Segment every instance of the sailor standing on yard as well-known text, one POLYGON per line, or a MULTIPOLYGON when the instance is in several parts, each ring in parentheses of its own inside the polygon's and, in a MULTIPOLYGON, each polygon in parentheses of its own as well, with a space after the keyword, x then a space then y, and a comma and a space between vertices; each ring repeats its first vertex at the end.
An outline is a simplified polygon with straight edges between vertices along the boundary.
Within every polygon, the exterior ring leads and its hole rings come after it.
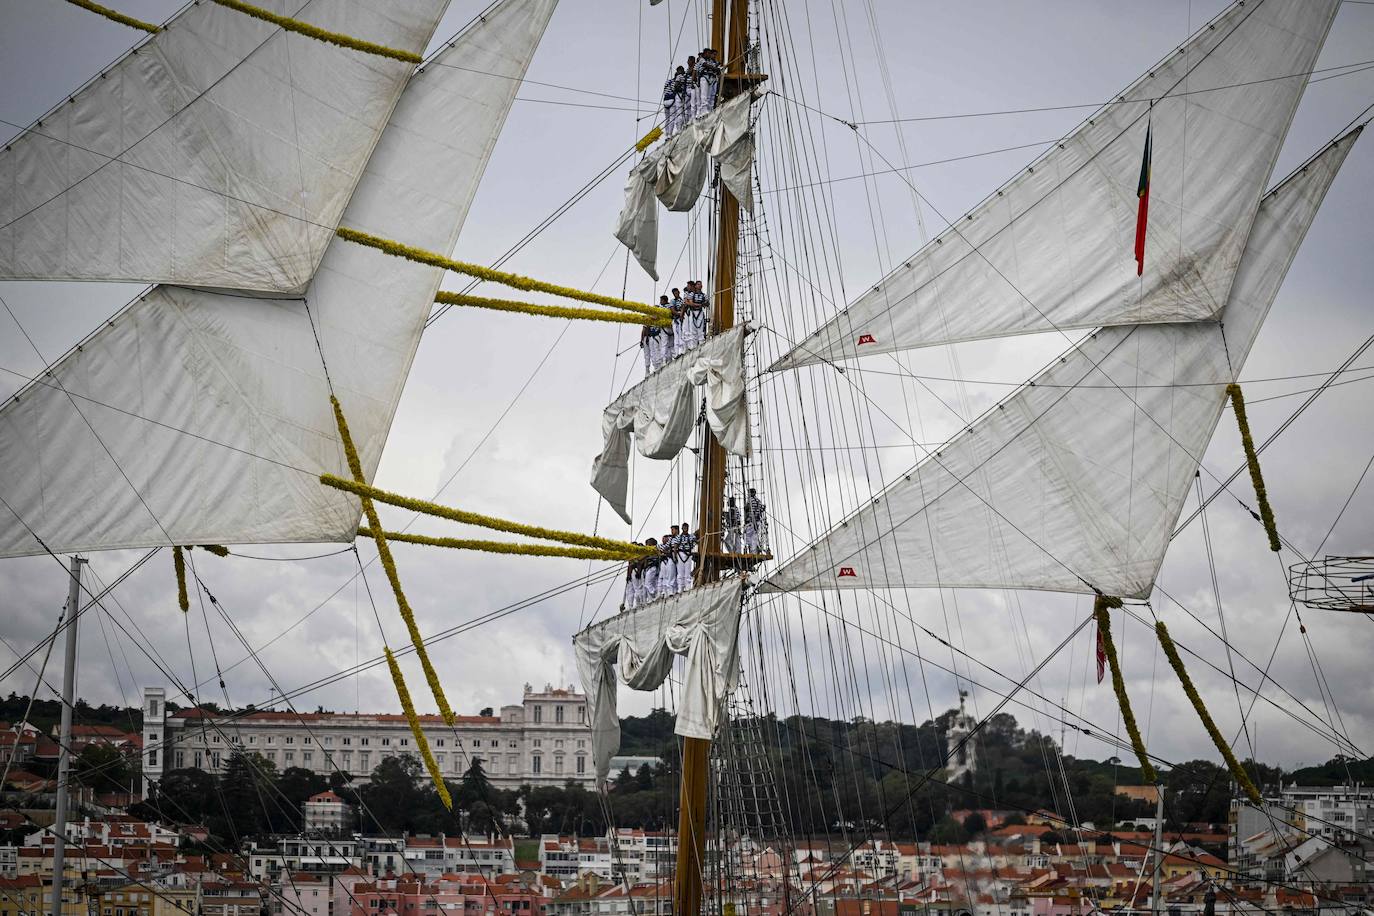
POLYGON ((682 100, 684 106, 680 126, 683 127, 696 116, 695 110, 699 75, 697 67, 697 58, 690 55, 687 60, 682 100))
POLYGON ((677 592, 677 571, 678 545, 680 534, 679 525, 672 525, 669 534, 665 535, 661 548, 662 552, 660 563, 659 590, 661 595, 671 595, 677 592))
MULTIPOLYGON (((640 344, 644 357, 646 376, 652 373, 659 365, 661 361, 661 350, 664 331, 660 327, 646 324, 642 326, 640 344)), ((660 305, 666 307, 666 296, 660 296, 660 305)))
MULTIPOLYGON (((626 579, 622 606, 622 610, 632 610, 638 606, 637 596, 638 584, 638 573, 639 559, 632 559, 627 562, 626 579)), ((631 542, 636 544, 639 542, 631 542)))
POLYGON ((705 342, 709 326, 709 302, 701 287, 701 280, 688 282, 684 326, 685 339, 683 350, 689 349, 705 342))
POLYGON ((710 112, 715 106, 718 91, 721 68, 714 48, 704 48, 697 63, 697 74, 698 78, 694 116, 699 116, 710 112))
POLYGON ((663 92, 663 103, 665 119, 664 130, 667 137, 671 137, 676 134, 686 120, 687 114, 681 102, 685 101, 685 91, 686 75, 684 67, 678 66, 675 73, 665 81, 663 92))
MULTIPOLYGON (((658 595, 658 576, 659 568, 658 557, 651 555, 642 561, 641 587, 639 605, 651 603, 658 595)), ((645 540, 645 546, 657 548, 659 544, 651 537, 645 540)))
POLYGON ((741 521, 740 512, 737 506, 735 497, 731 496, 727 501, 722 517, 724 548, 726 553, 737 553, 740 545, 740 529, 741 521))
POLYGON ((693 583, 697 537, 691 532, 689 523, 685 521, 680 525, 681 531, 678 537, 677 564, 677 591, 681 593, 691 588, 693 583))
POLYGON ((766 508, 763 502, 758 498, 756 489, 750 487, 744 508, 744 553, 757 554, 762 553, 767 540, 766 508))
POLYGON ((673 346, 668 358, 675 358, 685 352, 688 345, 687 333, 684 326, 685 312, 685 305, 678 290, 674 287, 672 300, 668 301, 666 296, 661 297, 660 304, 669 309, 672 315, 672 334, 673 346))

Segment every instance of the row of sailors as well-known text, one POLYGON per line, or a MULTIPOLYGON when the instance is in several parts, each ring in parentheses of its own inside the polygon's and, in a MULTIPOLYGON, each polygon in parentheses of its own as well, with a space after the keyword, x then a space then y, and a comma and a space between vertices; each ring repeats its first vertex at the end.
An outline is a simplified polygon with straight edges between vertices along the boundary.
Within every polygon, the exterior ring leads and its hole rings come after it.
POLYGON ((715 48, 704 48, 700 53, 701 57, 688 56, 686 66, 677 66, 675 73, 665 81, 663 93, 663 103, 665 115, 665 134, 670 137, 676 134, 694 118, 709 112, 714 108, 718 94, 721 71, 715 48))
POLYGON ((652 537, 645 540, 645 545, 658 548, 658 555, 630 561, 627 569, 623 608, 627 610, 635 609, 660 598, 677 594, 691 588, 698 557, 698 537, 691 531, 688 523, 684 522, 680 525, 673 525, 669 534, 665 534, 661 543, 652 537))
POLYGON ((671 301, 666 294, 660 296, 659 305, 672 313, 672 327, 666 328, 645 325, 642 330, 640 345, 643 353, 647 375, 705 341, 709 333, 710 317, 710 301, 702 290, 702 280, 687 281, 685 292, 673 287, 671 301))
MULTIPOLYGON (((691 589, 699 560, 699 540, 687 522, 672 526, 661 542, 649 537, 644 544, 658 549, 658 555, 628 562, 622 610, 633 610, 657 599, 678 594, 691 589)), ((764 554, 767 549, 766 507, 752 487, 746 498, 742 517, 735 497, 729 497, 723 516, 723 545, 726 553, 739 553, 742 545, 744 554, 764 554)))

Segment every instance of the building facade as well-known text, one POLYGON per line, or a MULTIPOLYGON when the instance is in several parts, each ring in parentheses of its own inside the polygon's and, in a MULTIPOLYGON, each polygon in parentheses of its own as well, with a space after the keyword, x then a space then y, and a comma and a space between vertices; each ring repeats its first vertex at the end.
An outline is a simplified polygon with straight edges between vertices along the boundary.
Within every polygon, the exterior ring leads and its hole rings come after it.
MULTIPOLYGON (((234 750, 259 753, 279 770, 297 766, 326 776, 339 771, 364 781, 385 758, 407 755, 420 757, 404 714, 256 711, 224 715, 196 708, 168 712, 164 687, 144 688, 143 764, 144 794, 169 770, 192 767, 220 774, 234 750)), ((419 717, 439 767, 447 778, 457 779, 478 756, 492 784, 505 790, 523 785, 563 785, 571 780, 592 787, 595 778, 585 696, 570 687, 535 690, 527 684, 521 703, 501 707, 499 715, 460 716, 451 728, 437 714, 419 717)))

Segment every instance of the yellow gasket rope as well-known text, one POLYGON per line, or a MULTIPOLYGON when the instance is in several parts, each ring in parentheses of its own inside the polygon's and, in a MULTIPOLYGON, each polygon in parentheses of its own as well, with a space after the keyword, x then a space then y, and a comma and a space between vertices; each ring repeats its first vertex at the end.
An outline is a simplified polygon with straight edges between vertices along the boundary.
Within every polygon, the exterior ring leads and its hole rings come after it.
MULTIPOLYGON (((439 709, 446 723, 452 726, 456 718, 446 699, 438 677, 429 658, 411 608, 403 592, 396 567, 373 502, 366 494, 359 493, 363 509, 368 519, 381 562, 392 588, 398 607, 439 709)), ((364 478, 359 457, 337 397, 330 396, 349 468, 357 481, 361 482, 364 478)))
POLYGON ((305 22, 277 14, 265 9, 235 0, 213 0, 218 4, 299 34, 324 42, 359 51, 414 64, 422 63, 423 58, 418 54, 397 49, 323 29, 305 22))
MULTIPOLYGON (((439 537, 401 532, 385 531, 384 536, 391 541, 455 549, 472 550, 503 554, 563 557, 594 560, 625 561, 640 559, 657 553, 656 549, 650 547, 644 552, 615 551, 586 548, 539 544, 515 544, 506 542, 439 537)), ((372 536, 373 531, 365 526, 358 529, 359 536, 372 536)))
POLYGON ((1227 393, 1230 398, 1239 429, 1250 475, 1259 506, 1260 519, 1268 536, 1271 551, 1278 552, 1282 549, 1273 512, 1269 502, 1249 424, 1242 392, 1238 384, 1232 383, 1227 386, 1227 393))
POLYGON ((542 292, 596 304, 637 312, 659 318, 665 310, 660 307, 579 290, 445 257, 439 254, 341 226, 336 231, 337 236, 348 241, 374 248, 391 255, 465 274, 484 281, 497 283, 526 291, 542 292))
POLYGON ((162 32, 161 26, 132 17, 88 0, 66 0, 71 4, 95 13, 115 22, 153 34, 162 32))
POLYGON ((230 550, 220 545, 209 544, 205 545, 197 545, 199 548, 219 557, 226 557, 230 555, 230 550))
POLYGON ((182 546, 173 546, 173 558, 178 590, 178 602, 180 610, 184 613, 189 612, 189 601, 187 585, 184 553, 182 546))
POLYGON ((1132 746, 1140 764, 1142 775, 1150 785, 1158 782, 1157 773, 1149 759, 1125 689, 1124 681, 1110 627, 1110 609, 1123 606, 1120 598, 1098 595, 1094 603, 1094 614, 1111 673, 1113 687, 1132 746))
POLYGON ((642 152, 659 139, 663 134, 663 127, 656 125, 634 145, 637 152, 642 152))
POLYGON ((447 810, 452 810, 452 799, 431 750, 427 739, 421 727, 401 671, 390 648, 384 645, 384 653, 387 660, 391 675, 409 725, 427 769, 441 801, 447 810))
POLYGON ((671 312, 665 309, 662 317, 650 317, 642 314, 573 307, 554 306, 475 296, 456 292, 440 291, 435 298, 436 302, 450 305, 465 306, 542 316, 648 325, 662 327, 672 327, 671 312))
POLYGON ((1253 804, 1260 805, 1263 800, 1259 791, 1236 757, 1211 717, 1185 668, 1175 645, 1164 623, 1157 620, 1155 627, 1158 639, 1171 666, 1180 680, 1185 692, 1215 745, 1227 764, 1235 780, 1253 804))
MULTIPOLYGON (((649 555, 654 549, 611 539, 508 521, 405 496, 330 474, 324 474, 319 477, 321 483, 362 497, 417 512, 490 529, 625 554, 649 555)), ((381 525, 369 514, 369 527, 378 533, 381 525)))

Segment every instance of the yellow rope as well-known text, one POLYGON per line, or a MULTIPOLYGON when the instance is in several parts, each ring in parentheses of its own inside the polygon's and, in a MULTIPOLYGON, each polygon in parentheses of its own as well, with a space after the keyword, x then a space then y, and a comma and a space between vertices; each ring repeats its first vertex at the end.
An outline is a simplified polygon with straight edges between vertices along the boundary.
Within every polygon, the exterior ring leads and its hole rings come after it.
MULTIPOLYGON (((379 558, 390 582, 400 613, 407 627, 411 640, 444 720, 451 726, 455 723, 455 716, 447 701, 438 677, 429 658, 411 608, 403 592, 396 567, 374 505, 367 495, 359 493, 363 509, 368 519, 378 551, 379 558)), ((359 457, 337 397, 330 395, 337 424, 350 470, 360 486, 364 478, 359 457)))
POLYGON ((650 325, 667 328, 672 324, 671 312, 666 309, 655 309, 663 314, 655 318, 633 313, 583 308, 554 306, 474 296, 460 293, 441 291, 435 296, 435 302, 544 316, 650 325))
MULTIPOLYGON (((451 538, 387 531, 384 535, 388 540, 422 545, 505 554, 566 557, 581 559, 619 561, 633 560, 657 554, 656 548, 647 548, 645 552, 638 553, 538 544, 514 544, 505 542, 451 538)), ((359 536, 372 536, 372 530, 365 526, 358 529, 359 536)))
MULTIPOLYGON (((320 475, 320 481, 326 485, 372 500, 466 524, 548 540, 622 553, 648 553, 644 547, 611 539, 513 522, 400 495, 365 484, 347 480, 332 474, 320 475)), ((380 531, 380 524, 373 515, 369 515, 369 524, 375 533, 380 531)))
POLYGON ((642 152, 659 139, 663 134, 663 130, 662 126, 655 126, 643 137, 635 144, 636 151, 642 152))
POLYGON ((462 273, 485 281, 498 283, 526 291, 542 292, 596 304, 624 309, 658 317, 659 307, 578 290, 470 263, 457 261, 439 254, 340 226, 336 231, 338 237, 413 261, 462 273))
POLYGON ((1270 549, 1275 552, 1280 552, 1281 548, 1274 515, 1268 499, 1249 425, 1244 401, 1240 386, 1232 382, 1227 389, 1240 431, 1242 442, 1253 486, 1256 493, 1262 523, 1268 536, 1270 549))
POLYGON ((228 549, 220 545, 198 545, 200 549, 204 550, 220 557, 227 557, 230 553, 228 549))
POLYGON ((1124 682, 1110 628, 1110 609, 1122 607, 1120 598, 1099 595, 1095 600, 1094 611, 1098 629, 1111 672, 1113 688, 1117 697, 1123 720, 1142 771, 1142 775, 1149 784, 1157 783, 1157 774, 1149 759, 1125 689, 1124 682))
POLYGON ((163 31, 161 26, 131 17, 109 8, 87 0, 66 0, 71 4, 98 14, 118 23, 153 34, 163 31))
POLYGON ((405 62, 417 64, 423 62, 420 55, 334 32, 236 0, 214 0, 218 4, 261 20, 269 22, 287 30, 321 41, 347 48, 405 62))
POLYGON ((185 613, 189 611, 189 600, 187 586, 184 554, 181 546, 173 546, 173 553, 174 566, 178 589, 178 603, 181 611, 185 613))
POLYGON ((1184 666, 1176 647, 1164 623, 1158 620, 1155 627, 1158 639, 1171 666, 1181 682, 1185 692, 1211 738, 1226 762, 1235 780, 1252 802, 1257 805, 1262 804, 1262 797, 1248 774, 1241 765, 1212 719, 1184 666))
POLYGON ((389 647, 384 647, 384 651, 390 670, 391 676, 418 748, 441 801, 448 810, 452 810, 452 799, 433 755, 426 737, 421 727, 401 671, 389 647))

